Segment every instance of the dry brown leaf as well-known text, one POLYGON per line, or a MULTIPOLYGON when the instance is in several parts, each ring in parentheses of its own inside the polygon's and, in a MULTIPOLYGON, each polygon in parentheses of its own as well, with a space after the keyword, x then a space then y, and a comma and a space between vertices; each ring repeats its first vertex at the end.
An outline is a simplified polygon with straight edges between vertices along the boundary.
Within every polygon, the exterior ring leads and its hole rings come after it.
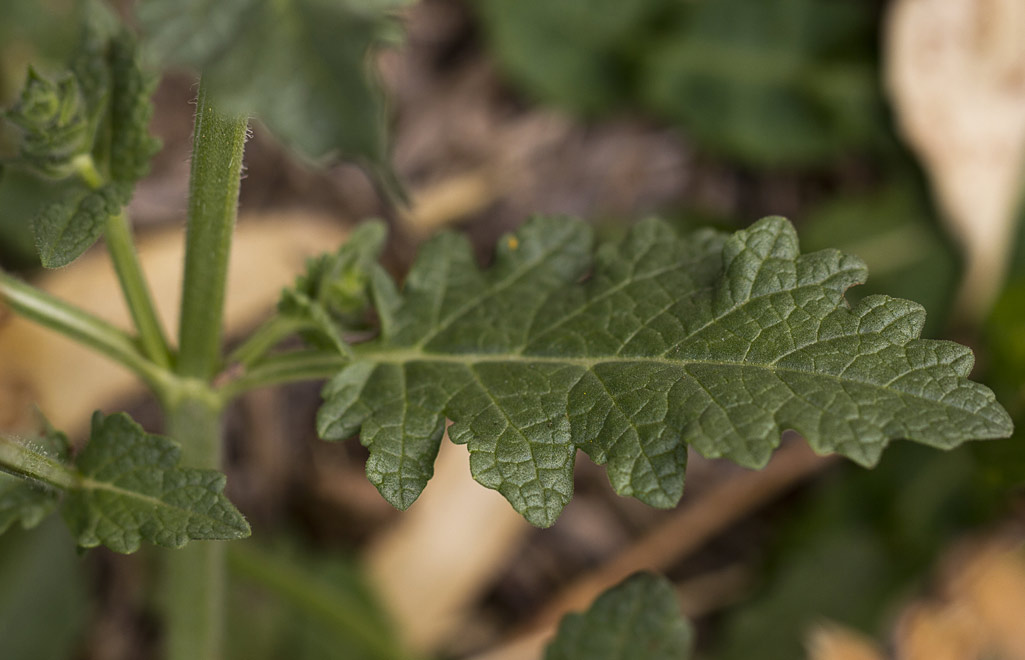
POLYGON ((364 558, 372 585, 402 631, 410 648, 423 652, 435 649, 460 628, 477 598, 519 548, 519 543, 531 528, 501 495, 476 483, 470 475, 467 449, 449 442, 446 437, 442 442, 433 478, 417 501, 397 521, 395 526, 376 538, 365 551, 364 558))
POLYGON ((452 176, 433 185, 413 192, 410 209, 401 215, 401 219, 408 230, 419 236, 427 236, 482 210, 495 201, 503 193, 496 179, 481 170, 452 176))
POLYGON ((988 647, 1004 660, 1025 660, 1025 560, 1020 551, 1008 551, 1006 547, 995 545, 983 549, 954 576, 949 587, 950 597, 974 613, 981 634, 987 642, 988 647))
POLYGON ((1025 159, 1025 37, 1025 3, 1020 0, 899 0, 893 7, 887 26, 885 54, 887 84, 902 134, 921 159, 929 175, 935 195, 954 236, 962 243, 967 268, 957 300, 959 313, 976 322, 986 314, 1004 278, 1016 216, 1025 159))
MULTIPOLYGON (((1025 660, 1025 558, 1017 544, 1006 539, 991 539, 949 552, 938 587, 941 597, 909 605, 901 615, 894 637, 895 660, 1025 660)), ((847 631, 833 624, 815 631, 808 636, 809 660, 871 660, 882 655, 857 655, 871 648, 865 640, 853 639, 847 631)))
POLYGON ((944 605, 924 604, 912 607, 903 614, 897 633, 897 657, 901 660, 980 660, 985 649, 985 640, 975 612, 959 603, 952 603, 944 605))
MULTIPOLYGON (((85 432, 92 410, 102 409, 142 390, 136 376, 110 361, 57 334, 18 317, 5 316, 0 329, 0 428, 21 432, 34 425, 30 405, 36 404, 55 426, 75 435, 85 432)), ((225 323, 229 335, 255 325, 275 304, 281 288, 290 282, 301 269, 306 258, 342 242, 347 232, 328 218, 299 214, 274 214, 239 222, 228 277, 225 323)), ((48 273, 34 281, 38 286, 123 328, 131 327, 109 259, 100 251, 91 251, 68 268, 48 273)), ((143 236, 139 244, 140 259, 151 286, 159 314, 169 329, 177 326, 183 243, 181 231, 167 231, 143 236)))
POLYGON ((883 660, 883 655, 873 642, 860 633, 836 624, 821 625, 811 633, 807 642, 809 660, 883 660))

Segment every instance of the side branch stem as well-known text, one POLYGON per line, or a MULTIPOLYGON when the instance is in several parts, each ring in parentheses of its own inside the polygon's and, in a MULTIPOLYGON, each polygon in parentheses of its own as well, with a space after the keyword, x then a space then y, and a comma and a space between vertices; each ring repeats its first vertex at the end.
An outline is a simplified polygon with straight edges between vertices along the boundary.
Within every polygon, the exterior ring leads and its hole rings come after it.
POLYGON ((318 350, 299 350, 272 356, 261 361, 238 377, 222 386, 217 392, 223 403, 227 403, 248 390, 294 382, 320 380, 334 376, 350 360, 334 352, 318 350))
POLYGON ((136 252, 128 219, 123 211, 107 219, 105 229, 106 243, 126 301, 138 332, 141 346, 146 355, 158 365, 166 369, 171 369, 171 352, 155 307, 136 252))
POLYGON ((121 364, 134 372, 155 389, 163 388, 168 373, 149 360, 139 349, 132 337, 118 328, 84 311, 18 279, 0 270, 0 298, 15 312, 43 326, 60 333, 91 348, 121 364))

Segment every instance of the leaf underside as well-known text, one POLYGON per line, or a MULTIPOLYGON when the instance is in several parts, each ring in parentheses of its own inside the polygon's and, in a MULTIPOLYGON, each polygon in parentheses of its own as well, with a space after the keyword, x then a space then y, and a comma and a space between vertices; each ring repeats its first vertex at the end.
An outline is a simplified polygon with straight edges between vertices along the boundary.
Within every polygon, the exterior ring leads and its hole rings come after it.
POLYGON ((692 628, 682 616, 672 585, 664 578, 648 573, 637 573, 602 594, 585 613, 570 614, 562 619, 556 637, 546 649, 545 660, 685 660, 690 657, 693 635, 692 628))
POLYGON ((125 414, 106 416, 95 413, 90 440, 75 462, 82 481, 80 488, 68 491, 62 510, 65 520, 83 548, 102 544, 117 552, 128 553, 136 551, 143 540, 166 547, 180 548, 190 540, 233 539, 249 536, 249 525, 223 494, 225 476, 217 471, 178 467, 180 448, 169 439, 147 433, 125 414))
POLYGON ((47 205, 33 220, 33 231, 41 265, 47 268, 59 268, 70 264, 96 242, 103 233, 107 218, 119 212, 131 196, 131 188, 117 184, 109 184, 96 191, 72 191, 62 198, 47 205))
POLYGON ((297 0, 285 3, 256 0, 146 0, 139 5, 139 18, 146 30, 150 49, 166 62, 202 70, 204 81, 222 106, 231 111, 251 113, 266 123, 278 138, 311 159, 321 159, 330 154, 361 158, 385 168, 384 102, 369 68, 369 54, 392 24, 388 12, 405 3, 401 0, 350 3, 327 0, 297 0))
POLYGON ((576 449, 607 465, 613 488, 658 507, 672 507, 682 495, 688 445, 707 457, 726 457, 748 468, 764 467, 785 429, 797 429, 818 453, 839 453, 865 466, 873 465, 890 439, 906 438, 942 449, 968 440, 1008 436, 1012 422, 987 388, 966 379, 974 360, 969 349, 950 342, 918 339, 926 312, 914 302, 872 295, 851 309, 842 297, 846 289, 866 279, 861 260, 829 249, 801 256, 794 229, 787 220, 772 216, 732 235, 706 231, 681 238, 658 219, 639 223, 621 245, 603 245, 593 254, 591 231, 585 224, 567 219, 537 218, 499 243, 493 266, 482 273, 465 238, 443 233, 425 246, 400 292, 380 268, 371 275, 371 291, 381 323, 380 338, 354 347, 355 356, 325 388, 317 428, 324 439, 342 439, 358 433, 370 452, 367 475, 391 504, 404 509, 416 499, 430 478, 447 417, 454 422, 448 432, 453 442, 469 444, 471 473, 483 485, 500 491, 533 525, 550 526, 571 497, 576 449))

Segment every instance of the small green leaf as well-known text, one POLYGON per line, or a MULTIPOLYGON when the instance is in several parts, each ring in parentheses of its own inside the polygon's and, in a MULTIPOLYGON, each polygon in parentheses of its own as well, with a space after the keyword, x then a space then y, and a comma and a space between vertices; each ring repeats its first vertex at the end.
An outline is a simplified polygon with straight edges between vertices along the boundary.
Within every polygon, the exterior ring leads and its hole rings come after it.
POLYGON ((376 266, 386 235, 386 226, 380 222, 368 222, 360 225, 337 252, 308 260, 305 273, 298 276, 292 288, 283 290, 278 306, 278 313, 303 325, 303 337, 316 346, 334 348, 345 355, 351 352, 341 335, 345 329, 359 329, 366 324, 366 316, 371 304, 368 288, 370 274, 376 266))
POLYGON ((121 184, 111 184, 94 191, 80 189, 70 192, 60 199, 49 204, 32 220, 36 246, 42 265, 47 268, 58 268, 68 265, 95 243, 102 234, 108 217, 119 212, 131 193, 131 189, 121 184))
POLYGON ((155 80, 140 69, 135 39, 98 1, 88 0, 83 5, 85 16, 83 33, 68 71, 52 83, 31 71, 20 103, 6 115, 23 130, 18 164, 47 177, 75 183, 72 190, 46 205, 31 222, 42 266, 54 269, 70 263, 98 240, 108 217, 117 213, 130 201, 135 182, 148 172, 150 158, 159 148, 159 142, 147 132, 152 106, 150 100, 155 80))
POLYGON ((493 267, 481 273, 466 240, 443 233, 425 246, 400 292, 379 272, 370 279, 382 326, 380 338, 352 347, 356 357, 326 386, 317 428, 324 439, 343 439, 361 427, 361 442, 369 447, 368 475, 388 501, 403 509, 415 499, 430 477, 446 417, 454 422, 448 432, 454 442, 468 444, 472 474, 479 482, 502 493, 532 524, 550 526, 572 495, 575 452, 580 448, 607 468, 614 489, 658 507, 673 507, 682 494, 688 444, 706 457, 726 457, 748 468, 764 467, 785 429, 797 429, 818 453, 840 453, 863 465, 874 465, 889 440, 903 438, 948 449, 967 440, 1008 436, 1013 425, 988 388, 966 380, 974 359, 969 349, 953 343, 919 339, 925 312, 916 303, 875 295, 849 308, 842 294, 867 276, 861 260, 829 249, 801 256, 793 227, 783 218, 767 218, 732 236, 705 231, 681 239, 662 221, 641 222, 620 245, 604 244, 593 258, 589 227, 567 219, 539 218, 500 242, 493 267))
POLYGON ((546 650, 545 660, 685 660, 691 656, 693 632, 690 625, 682 616, 672 585, 664 578, 648 573, 638 573, 602 594, 584 614, 568 614, 562 621, 556 637, 546 650))
MULTIPOLYGON (((149 172, 151 158, 159 151, 161 145, 159 140, 149 134, 149 125, 153 109, 151 99, 156 83, 156 78, 144 72, 139 65, 138 49, 135 38, 123 29, 109 43, 109 63, 111 74, 111 90, 109 114, 109 174, 112 181, 134 187, 135 183, 149 172)), ((129 193, 124 203, 130 200, 130 187, 129 193)))
POLYGON ((125 414, 105 416, 97 412, 93 417, 90 441, 75 461, 80 479, 80 487, 68 491, 62 511, 80 546, 91 547, 102 544, 117 552, 126 553, 135 552, 142 540, 166 547, 180 548, 190 540, 234 539, 247 537, 250 533, 248 523, 223 494, 226 479, 220 472, 179 467, 180 448, 170 439, 146 433, 125 414))
POLYGON ((372 51, 395 29, 388 10, 405 3, 373 1, 294 0, 286 3, 262 0, 144 0, 137 11, 147 34, 149 46, 162 61, 203 71, 204 83, 227 111, 256 115, 282 140, 310 159, 320 160, 332 154, 361 159, 383 168, 385 159, 384 110, 378 86, 369 69, 372 51))
POLYGON ((91 125, 89 115, 77 81, 72 74, 66 73, 55 81, 43 77, 30 67, 21 96, 16 105, 5 113, 6 118, 23 131, 20 149, 20 157, 25 164, 45 176, 58 179, 67 177, 75 173, 74 157, 88 153, 91 149, 95 127, 91 125))
MULTIPOLYGON (((18 521, 23 529, 31 529, 38 525, 56 509, 58 501, 59 491, 42 483, 0 473, 0 535, 18 521)), ((30 442, 34 452, 61 462, 67 462, 70 448, 65 435, 48 428, 44 434, 30 442)))

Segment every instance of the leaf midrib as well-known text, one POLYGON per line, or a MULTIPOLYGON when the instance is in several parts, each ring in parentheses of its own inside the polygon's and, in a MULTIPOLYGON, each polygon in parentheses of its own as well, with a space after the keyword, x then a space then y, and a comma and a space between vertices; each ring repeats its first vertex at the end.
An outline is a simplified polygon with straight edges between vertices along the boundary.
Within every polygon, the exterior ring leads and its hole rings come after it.
POLYGON ((594 367, 604 364, 656 364, 679 369, 697 365, 715 366, 734 369, 752 369, 822 378, 845 384, 858 384, 900 394, 936 404, 961 410, 974 415, 980 414, 978 410, 968 410, 934 398, 888 385, 832 374, 762 363, 747 363, 693 358, 676 360, 659 357, 628 357, 608 356, 598 357, 540 356, 509 353, 480 354, 474 353, 430 353, 418 350, 402 349, 398 350, 356 351, 357 359, 382 364, 394 364, 401 365, 413 362, 436 362, 473 367, 483 363, 550 364, 578 366, 593 371, 594 367))
MULTIPOLYGON (((79 473, 71 473, 76 475, 79 485, 77 490, 86 491, 105 491, 153 506, 172 510, 184 513, 190 518, 199 518, 214 523, 235 529, 235 526, 221 519, 212 516, 204 512, 172 504, 158 497, 119 487, 109 482, 98 481, 79 473)), ((212 493, 216 497, 219 493, 212 493)))

